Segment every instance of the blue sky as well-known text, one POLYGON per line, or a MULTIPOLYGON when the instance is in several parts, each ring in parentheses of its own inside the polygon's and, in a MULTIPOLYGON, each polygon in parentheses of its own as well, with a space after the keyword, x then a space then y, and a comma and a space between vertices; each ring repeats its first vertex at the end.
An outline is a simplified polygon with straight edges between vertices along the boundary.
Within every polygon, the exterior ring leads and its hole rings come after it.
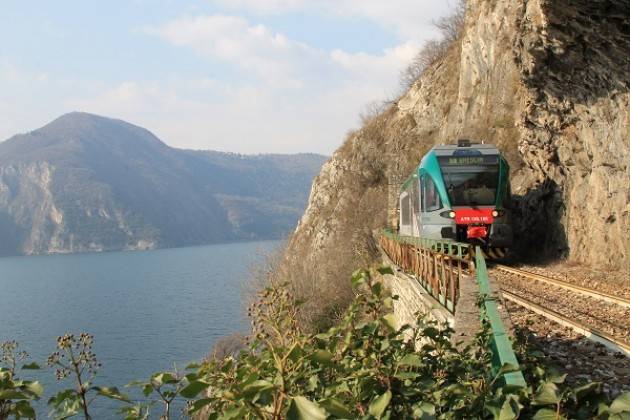
POLYGON ((404 0, 113 0, 61 0, 51 1, 3 0, 0 15, 0 139, 38 128, 61 114, 76 110, 120 118, 147 128, 171 146, 250 153, 275 152, 316 152, 329 154, 342 143, 345 132, 358 126, 358 116, 368 103, 393 97, 398 91, 398 75, 424 41, 436 35, 431 22, 450 11, 452 4, 444 1, 404 0))

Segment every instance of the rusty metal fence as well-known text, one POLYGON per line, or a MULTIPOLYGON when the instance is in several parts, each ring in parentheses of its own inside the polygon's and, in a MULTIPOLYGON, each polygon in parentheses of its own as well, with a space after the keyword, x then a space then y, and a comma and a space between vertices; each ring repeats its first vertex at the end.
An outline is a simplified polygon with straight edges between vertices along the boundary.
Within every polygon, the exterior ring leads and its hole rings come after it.
POLYGON ((426 291, 450 312, 454 314, 459 294, 459 286, 463 273, 463 269, 473 266, 472 253, 468 244, 430 240, 419 238, 401 236, 385 229, 379 236, 379 243, 382 249, 395 264, 407 273, 415 277, 426 291))

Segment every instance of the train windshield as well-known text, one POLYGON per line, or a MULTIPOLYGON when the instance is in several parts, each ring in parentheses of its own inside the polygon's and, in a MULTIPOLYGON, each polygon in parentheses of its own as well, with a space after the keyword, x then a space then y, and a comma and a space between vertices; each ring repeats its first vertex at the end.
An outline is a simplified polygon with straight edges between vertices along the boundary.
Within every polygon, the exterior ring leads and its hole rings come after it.
POLYGON ((445 156, 439 157, 440 164, 450 202, 452 206, 464 206, 469 207, 494 205, 496 201, 496 197, 499 179, 499 159, 498 155, 480 155, 476 156, 445 156))

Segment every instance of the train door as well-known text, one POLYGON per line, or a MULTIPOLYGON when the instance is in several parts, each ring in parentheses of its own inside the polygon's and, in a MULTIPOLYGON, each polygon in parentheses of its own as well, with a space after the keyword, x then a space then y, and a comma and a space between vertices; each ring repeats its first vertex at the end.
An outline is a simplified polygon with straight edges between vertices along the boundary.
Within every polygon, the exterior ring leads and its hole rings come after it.
POLYGON ((426 174, 421 177, 420 187, 422 200, 421 205, 422 221, 421 236, 434 239, 442 239, 441 230, 444 224, 444 219, 440 215, 440 211, 443 206, 435 183, 429 175, 426 174))
POLYGON ((420 190, 420 182, 418 178, 415 178, 412 183, 411 196, 412 225, 412 235, 416 237, 421 236, 421 222, 420 199, 421 195, 420 190))
POLYGON ((401 235, 406 236, 410 236, 412 233, 412 220, 410 208, 410 197, 409 192, 405 191, 401 193, 399 205, 400 211, 399 231, 401 235))

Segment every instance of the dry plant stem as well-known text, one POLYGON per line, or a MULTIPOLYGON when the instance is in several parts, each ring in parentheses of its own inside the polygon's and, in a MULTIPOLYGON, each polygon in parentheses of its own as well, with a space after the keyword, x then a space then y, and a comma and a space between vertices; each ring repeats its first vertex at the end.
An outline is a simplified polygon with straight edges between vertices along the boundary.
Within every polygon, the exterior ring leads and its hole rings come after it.
POLYGON ((162 420, 169 420, 170 418, 170 405, 174 397, 173 396, 170 400, 164 395, 160 389, 160 387, 157 387, 153 386, 155 390, 163 401, 165 407, 164 410, 164 414, 159 418, 162 420))
POLYGON ((78 386, 77 391, 81 397, 83 413, 86 420, 91 420, 91 417, 88 411, 88 406, 86 398, 86 394, 87 390, 85 388, 81 376, 83 371, 79 368, 79 364, 76 359, 73 351, 71 346, 68 350, 68 354, 70 358, 72 366, 73 371, 76 377, 78 386))

